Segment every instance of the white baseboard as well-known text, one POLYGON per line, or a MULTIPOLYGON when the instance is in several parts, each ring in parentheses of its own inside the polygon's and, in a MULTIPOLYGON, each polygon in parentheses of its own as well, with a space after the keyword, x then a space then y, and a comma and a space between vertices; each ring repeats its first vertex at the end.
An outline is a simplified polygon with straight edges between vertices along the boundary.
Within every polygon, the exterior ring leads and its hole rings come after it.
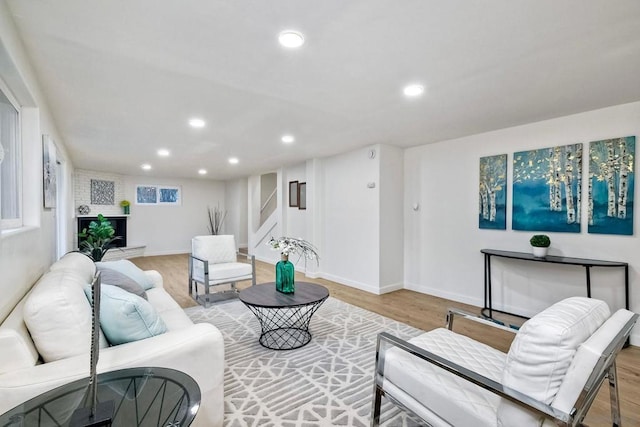
POLYGON ((179 250, 166 250, 164 251, 154 251, 148 252, 150 251, 145 251, 144 256, 157 256, 170 255, 185 254, 189 254, 190 252, 191 251, 179 250))
POLYGON ((397 290, 404 289, 404 287, 403 283, 399 282, 398 283, 388 284, 390 285, 385 285, 380 287, 380 294, 384 294, 392 292, 397 290))
POLYGON ((329 280, 345 285, 368 292, 374 294, 379 295, 382 293, 379 288, 363 283, 330 274, 324 273, 320 273, 320 277, 329 280))
POLYGON ((481 307, 484 305, 484 301, 481 299, 470 297, 467 295, 460 294, 446 291, 441 289, 422 286, 410 283, 406 283, 404 287, 405 289, 429 295, 437 296, 438 297, 479 307, 481 307))

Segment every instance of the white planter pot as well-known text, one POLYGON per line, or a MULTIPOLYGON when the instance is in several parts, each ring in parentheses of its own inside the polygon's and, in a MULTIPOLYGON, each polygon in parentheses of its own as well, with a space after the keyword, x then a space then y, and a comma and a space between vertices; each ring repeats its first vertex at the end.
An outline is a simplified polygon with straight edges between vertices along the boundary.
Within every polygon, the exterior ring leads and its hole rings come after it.
POLYGON ((532 252, 534 257, 542 258, 546 257, 548 249, 548 247, 533 247, 532 245, 532 252))

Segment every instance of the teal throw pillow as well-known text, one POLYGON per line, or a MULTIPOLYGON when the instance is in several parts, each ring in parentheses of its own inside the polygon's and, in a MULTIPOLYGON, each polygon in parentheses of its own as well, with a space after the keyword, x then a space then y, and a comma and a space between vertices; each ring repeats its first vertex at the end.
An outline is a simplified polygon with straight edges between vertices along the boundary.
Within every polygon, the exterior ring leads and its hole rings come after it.
MULTIPOLYGON (((166 325, 149 302, 134 294, 128 292, 116 286, 101 284, 100 311, 100 326, 110 344, 116 345, 139 340, 162 334, 167 331, 166 325)), ((92 301, 91 284, 84 286, 85 293, 90 302, 92 301)))
POLYGON ((112 269, 124 274, 137 282, 144 290, 148 290, 154 287, 153 281, 138 267, 129 260, 120 260, 116 261, 96 262, 96 267, 100 272, 104 269, 112 269))
POLYGON ((104 268, 99 270, 101 277, 101 283, 116 286, 129 292, 139 296, 146 300, 148 299, 144 288, 137 282, 128 276, 113 269, 104 268))

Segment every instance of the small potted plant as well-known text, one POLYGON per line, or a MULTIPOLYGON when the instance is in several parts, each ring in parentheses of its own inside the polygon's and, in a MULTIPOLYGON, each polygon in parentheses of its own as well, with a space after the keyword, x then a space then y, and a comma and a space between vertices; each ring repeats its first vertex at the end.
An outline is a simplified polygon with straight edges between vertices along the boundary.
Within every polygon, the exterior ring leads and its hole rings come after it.
POLYGON ((126 215, 130 214, 130 202, 127 200, 122 200, 120 203, 120 205, 123 209, 124 214, 126 215))
POLYGON ((530 240, 530 244, 531 244, 534 257, 542 258, 546 257, 548 249, 550 245, 550 238, 546 235, 534 235, 530 240))
POLYGON ((78 237, 83 239, 79 244, 79 251, 90 257, 93 261, 97 262, 101 261, 105 254, 111 247, 111 243, 123 237, 115 236, 115 230, 110 221, 101 214, 98 214, 97 221, 91 221, 88 228, 84 228, 82 232, 78 233, 78 237))

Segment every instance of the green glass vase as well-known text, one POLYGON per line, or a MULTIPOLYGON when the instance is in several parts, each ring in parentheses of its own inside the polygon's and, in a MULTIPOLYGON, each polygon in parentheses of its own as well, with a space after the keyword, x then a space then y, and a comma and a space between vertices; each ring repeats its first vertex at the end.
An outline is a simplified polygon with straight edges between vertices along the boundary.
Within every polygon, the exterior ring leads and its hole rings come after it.
POLYGON ((295 272, 294 265, 288 261, 288 255, 282 255, 282 259, 276 265, 276 290, 283 293, 287 294, 294 293, 295 288, 294 283, 294 278, 295 272))

